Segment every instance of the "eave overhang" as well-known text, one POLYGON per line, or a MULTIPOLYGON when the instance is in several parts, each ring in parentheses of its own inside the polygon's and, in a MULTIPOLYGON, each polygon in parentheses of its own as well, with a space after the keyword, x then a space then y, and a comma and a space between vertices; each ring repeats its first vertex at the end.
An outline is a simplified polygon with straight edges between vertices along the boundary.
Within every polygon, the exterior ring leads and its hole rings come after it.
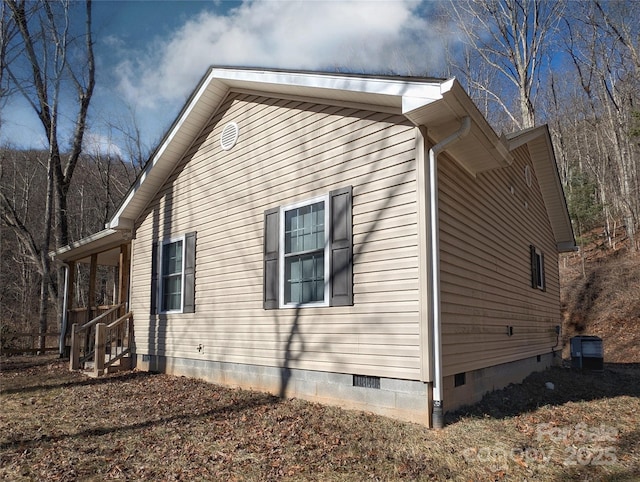
POLYGON ((447 154, 462 165, 471 175, 510 164, 511 158, 503 139, 499 139, 456 80, 364 76, 354 75, 212 67, 203 78, 187 102, 169 131, 136 180, 117 211, 105 227, 117 230, 132 230, 138 218, 170 175, 175 167, 218 109, 230 92, 249 92, 288 98, 301 98, 332 103, 342 103, 390 111, 405 115, 414 124, 426 127, 431 140, 436 143, 457 128, 462 118, 470 115, 472 123, 469 139, 448 149, 447 154))
POLYGON ((105 266, 117 266, 119 262, 120 252, 120 245, 129 243, 130 237, 130 233, 111 229, 106 229, 63 247, 49 255, 64 263, 74 262, 85 263, 90 263, 92 254, 97 254, 97 264, 105 266))
POLYGON ((560 179, 550 134, 547 125, 524 130, 506 136, 510 150, 514 150, 526 144, 528 148, 532 163, 540 188, 559 252, 569 252, 577 250, 574 233, 567 207, 566 200, 560 179))
POLYGON ((471 121, 471 126, 469 134, 465 136, 464 142, 456 142, 447 147, 447 155, 456 161, 471 175, 475 177, 478 173, 507 166, 511 164, 513 160, 504 137, 498 137, 492 128, 456 79, 450 79, 440 84, 441 96, 438 100, 421 104, 414 99, 404 99, 403 114, 415 124, 427 128, 428 135, 434 144, 441 141, 458 129, 464 117, 469 117, 471 121))

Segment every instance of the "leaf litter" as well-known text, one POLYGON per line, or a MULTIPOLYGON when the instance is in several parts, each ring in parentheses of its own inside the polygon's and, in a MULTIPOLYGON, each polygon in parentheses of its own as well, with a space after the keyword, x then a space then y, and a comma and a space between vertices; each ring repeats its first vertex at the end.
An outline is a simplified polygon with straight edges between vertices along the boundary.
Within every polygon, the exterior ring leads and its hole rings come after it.
POLYGON ((633 480, 640 471, 638 417, 640 410, 640 367, 633 365, 608 367, 604 374, 586 374, 558 367, 529 377, 525 382, 487 395, 482 402, 449 415, 447 427, 441 432, 363 412, 345 410, 295 399, 283 400, 265 393, 222 387, 194 379, 141 372, 120 373, 93 380, 68 370, 65 362, 49 357, 15 357, 2 359, 0 370, 0 479, 13 481, 30 480, 214 480, 218 481, 311 480, 325 481, 378 480, 633 480), (552 391, 543 388, 551 380, 557 388, 552 391))

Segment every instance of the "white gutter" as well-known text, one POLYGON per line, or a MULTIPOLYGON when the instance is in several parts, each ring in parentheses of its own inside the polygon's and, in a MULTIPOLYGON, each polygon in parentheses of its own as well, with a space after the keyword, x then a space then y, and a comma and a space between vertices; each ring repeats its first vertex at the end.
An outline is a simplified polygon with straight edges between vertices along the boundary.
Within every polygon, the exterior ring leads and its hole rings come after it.
POLYGON ((450 144, 467 135, 470 130, 470 117, 466 115, 463 119, 460 129, 435 145, 429 151, 430 202, 430 229, 432 290, 433 324, 432 332, 433 336, 433 390, 432 394, 433 402, 432 414, 433 428, 440 429, 444 427, 443 406, 443 381, 442 358, 441 311, 440 288, 439 218, 438 197, 437 156, 450 144))
POLYGON ((61 263, 65 269, 64 288, 63 304, 61 316, 61 327, 59 341, 59 353, 61 358, 64 357, 65 341, 66 330, 68 321, 67 307, 68 303, 68 294, 69 274, 70 266, 66 263, 61 263))

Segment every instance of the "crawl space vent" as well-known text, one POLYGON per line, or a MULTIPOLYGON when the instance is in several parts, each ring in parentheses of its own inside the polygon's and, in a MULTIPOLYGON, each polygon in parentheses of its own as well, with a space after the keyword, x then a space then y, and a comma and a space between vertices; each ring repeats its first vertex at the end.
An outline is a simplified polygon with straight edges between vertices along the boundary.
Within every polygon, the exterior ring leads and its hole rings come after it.
POLYGON ((378 377, 359 375, 353 375, 353 386, 358 387, 369 388, 380 389, 380 378, 378 377))
POLYGON ((239 129, 237 124, 233 122, 226 124, 221 134, 220 141, 221 148, 224 150, 229 150, 234 147, 238 139, 239 129))

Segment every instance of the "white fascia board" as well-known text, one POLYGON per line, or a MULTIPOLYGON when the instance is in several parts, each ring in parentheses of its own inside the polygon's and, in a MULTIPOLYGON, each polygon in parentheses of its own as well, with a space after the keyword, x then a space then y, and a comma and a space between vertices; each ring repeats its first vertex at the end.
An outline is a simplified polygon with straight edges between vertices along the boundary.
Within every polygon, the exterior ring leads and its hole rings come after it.
POLYGON ((311 73, 285 72, 214 68, 211 73, 216 79, 222 81, 230 87, 247 83, 259 85, 269 84, 283 86, 304 87, 321 91, 332 90, 369 94, 386 95, 402 99, 404 96, 429 99, 435 99, 440 98, 441 83, 437 81, 432 82, 377 78, 311 73))
MULTIPOLYGON (((162 143, 158 148, 153 157, 145 166, 128 193, 124 201, 108 223, 105 226, 106 229, 132 229, 134 220, 123 216, 133 198, 145 182, 150 172, 157 164, 162 162, 164 153, 182 127, 184 123, 198 104, 200 99, 206 91, 215 76, 213 71, 210 71, 205 80, 201 82, 200 87, 184 110, 167 135, 162 143)), ((154 195, 157 190, 152 189, 154 195)))
POLYGON ((97 252, 105 246, 109 246, 112 244, 121 242, 124 238, 122 232, 111 229, 105 229, 62 247, 55 251, 49 253, 51 257, 55 256, 56 258, 64 260, 70 257, 73 251, 81 252, 81 255, 84 256, 88 253, 97 252))
POLYGON ((109 229, 130 229, 138 214, 135 208, 131 208, 131 202, 134 197, 143 196, 141 205, 147 205, 150 200, 145 196, 153 197, 160 187, 152 184, 160 182, 157 178, 149 184, 149 173, 158 165, 177 160, 165 154, 168 148, 183 128, 185 122, 198 107, 200 99, 213 86, 219 87, 221 92, 227 92, 233 89, 253 88, 258 91, 262 89, 268 92, 270 86, 276 92, 286 93, 289 88, 304 88, 320 97, 330 98, 338 92, 351 92, 358 94, 371 95, 371 104, 376 106, 376 97, 384 96, 399 107, 406 104, 407 109, 423 106, 442 98, 443 92, 449 90, 453 84, 453 79, 444 82, 424 80, 420 81, 366 77, 311 73, 223 68, 214 68, 210 69, 170 130, 127 194, 125 199, 105 227, 109 229))
POLYGON ((442 99, 442 96, 435 98, 416 97, 402 96, 402 113, 406 115, 413 111, 421 108, 435 101, 442 99))

